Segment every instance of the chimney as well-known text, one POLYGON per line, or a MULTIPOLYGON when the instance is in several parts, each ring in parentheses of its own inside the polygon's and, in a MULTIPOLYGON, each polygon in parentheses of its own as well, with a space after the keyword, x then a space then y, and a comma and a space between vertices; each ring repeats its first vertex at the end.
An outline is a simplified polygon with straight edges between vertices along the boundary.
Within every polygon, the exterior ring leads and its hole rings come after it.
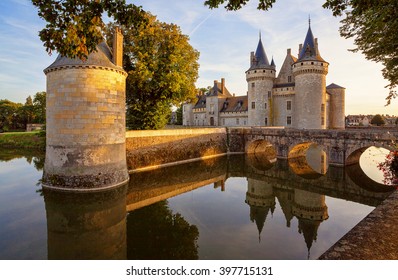
POLYGON ((291 48, 287 49, 287 54, 290 55, 291 55, 291 49, 289 49, 291 48))
POLYGON ((222 78, 221 81, 221 94, 224 95, 225 95, 225 78, 222 78))
POLYGON ((121 31, 120 27, 115 27, 113 38, 113 62, 116 66, 123 67, 123 35, 121 31))
POLYGON ((299 53, 300 55, 303 45, 303 44, 299 44, 299 53))

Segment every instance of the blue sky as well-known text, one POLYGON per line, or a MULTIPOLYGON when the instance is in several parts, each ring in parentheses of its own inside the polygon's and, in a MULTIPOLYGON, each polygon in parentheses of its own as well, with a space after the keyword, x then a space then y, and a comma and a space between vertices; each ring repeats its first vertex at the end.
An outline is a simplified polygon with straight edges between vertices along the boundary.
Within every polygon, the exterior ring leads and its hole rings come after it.
MULTIPOLYGON (((322 8, 323 0, 279 0, 269 12, 255 10, 257 2, 253 0, 239 12, 227 12, 222 8, 211 10, 203 5, 204 0, 126 0, 141 6, 157 16, 159 20, 179 25, 183 33, 189 35, 191 45, 200 52, 200 76, 197 82, 197 87, 206 87, 213 84, 214 80, 226 79, 226 85, 230 92, 240 95, 246 94, 247 86, 244 73, 248 69, 250 52, 255 51, 258 41, 259 31, 261 31, 263 44, 269 59, 274 58, 278 71, 282 64, 288 48, 292 48, 292 54, 297 56, 298 44, 303 43, 308 27, 308 16, 311 15, 311 26, 314 36, 318 37, 320 53, 324 59, 330 63, 327 84, 334 83, 346 87, 346 114, 398 114, 398 100, 393 101, 392 105, 384 107, 387 90, 383 87, 388 84, 381 76, 382 65, 366 60, 362 54, 347 51, 354 47, 353 40, 347 40, 340 37, 338 31, 340 19, 333 17, 330 11, 322 8)), ((48 56, 38 36, 38 32, 46 24, 37 16, 37 12, 29 0, 1 0, 0 5, 0 99, 8 99, 15 102, 24 102, 27 96, 46 89, 46 83, 43 71, 56 58, 56 54, 48 56)))

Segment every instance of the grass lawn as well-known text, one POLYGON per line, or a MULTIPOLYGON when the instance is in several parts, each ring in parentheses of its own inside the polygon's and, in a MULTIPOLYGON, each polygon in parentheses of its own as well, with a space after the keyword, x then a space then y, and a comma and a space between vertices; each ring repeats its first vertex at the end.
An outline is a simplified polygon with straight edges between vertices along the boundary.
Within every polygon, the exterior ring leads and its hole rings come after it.
POLYGON ((40 134, 40 131, 34 131, 30 132, 14 132, 0 133, 0 148, 27 148, 40 149, 45 150, 45 136, 40 134))

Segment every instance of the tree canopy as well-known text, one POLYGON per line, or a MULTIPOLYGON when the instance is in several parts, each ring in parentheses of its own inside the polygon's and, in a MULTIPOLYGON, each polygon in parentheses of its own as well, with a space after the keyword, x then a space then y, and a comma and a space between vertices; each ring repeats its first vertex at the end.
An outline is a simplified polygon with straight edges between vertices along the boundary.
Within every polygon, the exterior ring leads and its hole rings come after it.
POLYGON ((378 126, 383 125, 385 124, 385 120, 384 119, 380 114, 377 114, 372 118, 371 123, 371 124, 376 125, 378 126))
POLYGON ((133 4, 126 4, 126 0, 31 0, 32 4, 38 8, 38 15, 47 22, 46 27, 39 32, 39 37, 43 42, 47 52, 50 54, 54 51, 71 58, 79 58, 84 60, 91 52, 95 51, 97 46, 103 39, 101 30, 104 26, 102 19, 102 14, 106 12, 108 16, 120 24, 128 26, 141 25, 144 21, 142 8, 133 4))
MULTIPOLYGON (((124 68, 129 74, 126 81, 127 127, 131 129, 157 129, 162 128, 168 123, 172 105, 178 106, 184 101, 190 98, 194 98, 196 93, 195 84, 198 77, 199 64, 198 63, 199 53, 190 45, 188 36, 182 34, 178 25, 161 22, 153 15, 146 13, 145 18, 146 24, 135 28, 123 28, 124 40, 124 68)), ((110 34, 113 29, 113 24, 109 24, 107 33, 110 34)))
MULTIPOLYGON (((322 7, 332 10, 334 16, 345 16, 341 22, 340 35, 345 38, 353 38, 356 48, 352 49, 353 52, 362 52, 368 60, 382 63, 383 67, 382 72, 383 77, 390 83, 386 87, 389 91, 386 98, 388 106, 397 95, 396 89, 398 84, 398 1, 394 0, 382 0, 378 1, 366 0, 326 0, 322 7)), ((209 8, 216 8, 225 3, 225 9, 230 10, 239 10, 251 0, 206 0, 205 3, 209 8)), ((261 10, 269 10, 277 0, 258 0, 259 3, 257 8, 261 10)))
POLYGON ((25 130, 28 123, 38 123, 45 124, 45 118, 46 104, 45 100, 46 92, 39 92, 34 95, 33 101, 30 95, 27 97, 25 104, 17 103, 7 100, 8 99, 2 100, 0 98, 0 131, 6 131, 25 130))

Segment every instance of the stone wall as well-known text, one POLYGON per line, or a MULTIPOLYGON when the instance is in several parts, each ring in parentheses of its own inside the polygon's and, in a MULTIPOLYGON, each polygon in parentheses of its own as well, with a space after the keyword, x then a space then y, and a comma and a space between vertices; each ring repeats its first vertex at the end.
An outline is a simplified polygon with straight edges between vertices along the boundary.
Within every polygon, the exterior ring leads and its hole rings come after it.
POLYGON ((126 136, 127 163, 129 171, 145 168, 154 168, 158 166, 162 166, 184 161, 189 161, 222 155, 228 153, 227 134, 225 128, 206 128, 202 129, 185 129, 165 130, 143 131, 127 131, 126 136))

